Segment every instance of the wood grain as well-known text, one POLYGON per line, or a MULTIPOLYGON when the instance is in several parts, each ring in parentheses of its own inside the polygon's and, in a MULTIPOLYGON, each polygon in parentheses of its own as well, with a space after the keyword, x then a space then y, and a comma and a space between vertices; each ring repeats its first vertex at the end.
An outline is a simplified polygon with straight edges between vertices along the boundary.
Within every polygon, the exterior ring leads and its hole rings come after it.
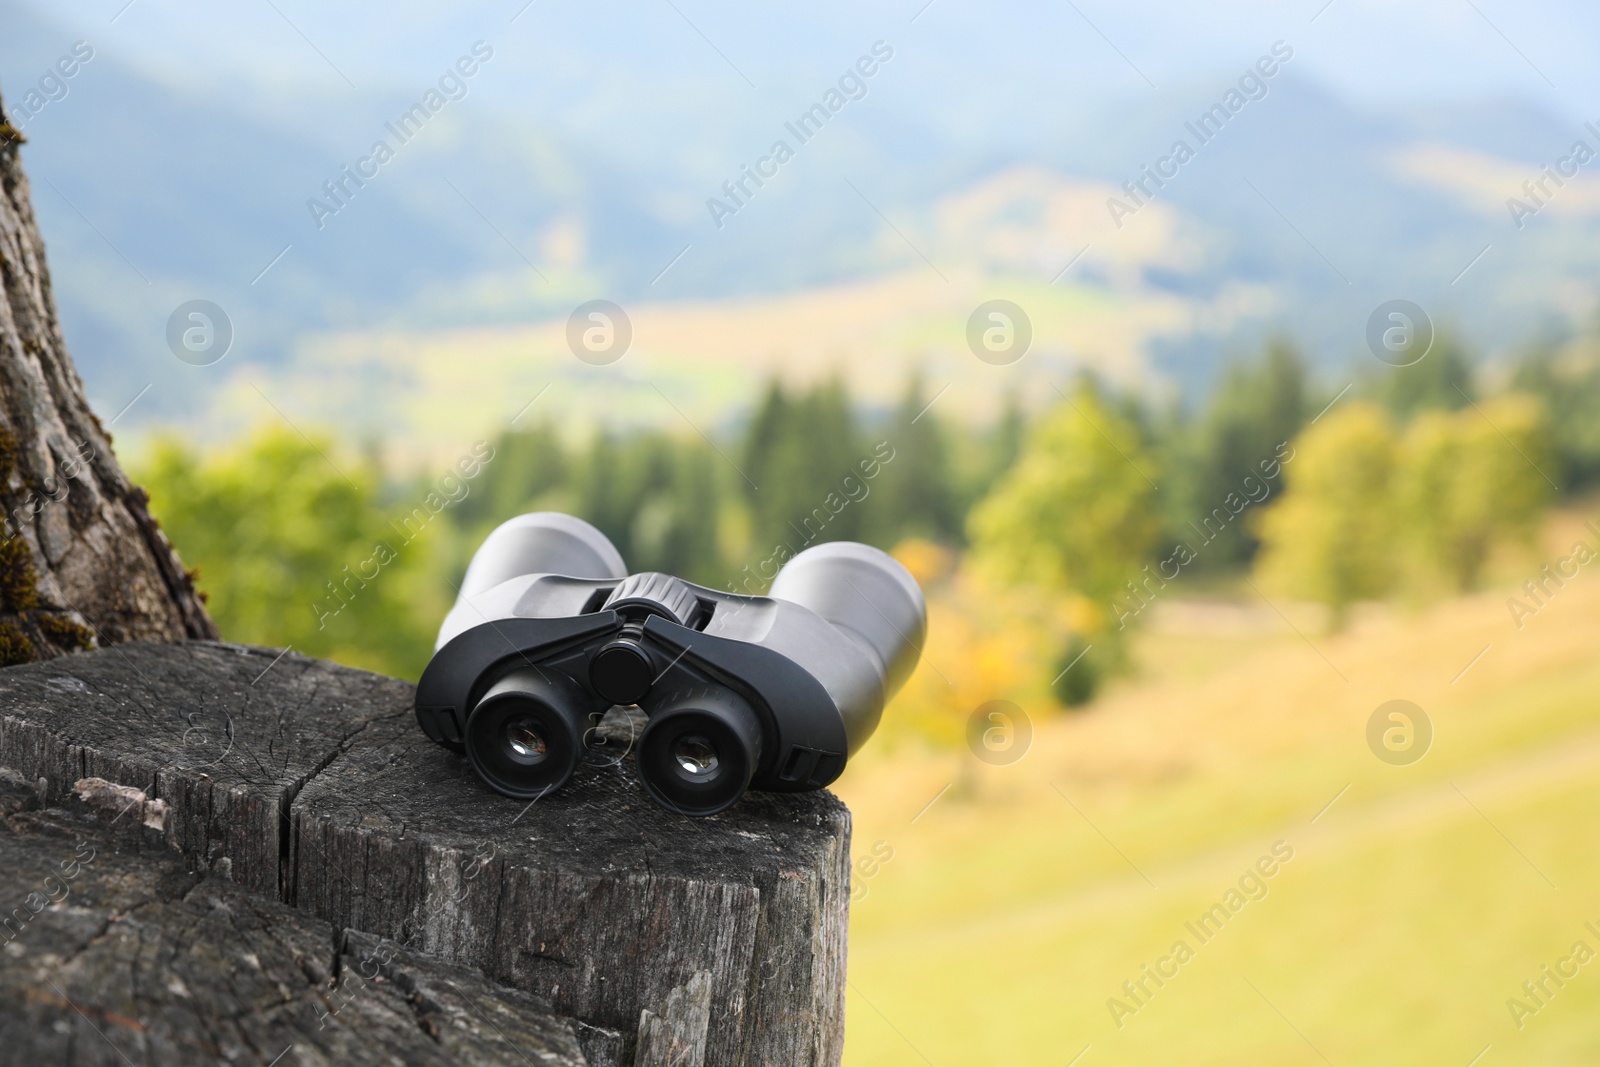
POLYGON ((0 770, 0 1049, 3 1062, 86 1065, 258 1063, 289 1067, 396 1064, 582 1067, 575 1022, 556 1015, 547 1002, 379 939, 346 931, 222 879, 202 876, 138 822, 70 801, 42 811, 35 791, 12 772, 0 770))

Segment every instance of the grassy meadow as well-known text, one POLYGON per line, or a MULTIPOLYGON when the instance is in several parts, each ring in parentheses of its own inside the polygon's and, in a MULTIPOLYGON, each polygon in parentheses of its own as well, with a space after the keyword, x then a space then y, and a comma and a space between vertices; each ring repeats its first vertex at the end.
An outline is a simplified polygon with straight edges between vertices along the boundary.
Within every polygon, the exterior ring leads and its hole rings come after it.
MULTIPOLYGON (((1583 569, 1518 631, 1505 599, 1585 532, 1576 512, 1555 515, 1542 537, 1543 556, 1504 561, 1486 592, 1417 608, 1371 608, 1333 637, 1286 604, 1287 620, 1243 585, 1233 606, 1171 598, 1134 642, 1135 670, 1082 713, 1035 715, 1031 747, 1010 765, 988 766, 966 752, 904 745, 868 748, 835 787, 855 813, 846 1064, 1417 1064, 1592 1064, 1600 1061, 1600 966, 1592 962, 1517 1021, 1506 1003, 1553 966, 1600 927, 1600 731, 1600 578, 1583 569), (1384 764, 1366 747, 1366 721, 1381 702, 1414 700, 1433 721, 1429 752, 1409 767, 1384 764), (1206 943, 1185 927, 1215 905, 1277 841, 1294 853, 1206 943), (1139 1005, 1122 989, 1182 940, 1194 951, 1159 988, 1147 977, 1139 1005), (1109 997, 1137 1010, 1112 1016, 1109 997)), ((941 643, 935 631, 921 677, 887 714, 915 715, 932 673, 962 685, 964 648, 941 643)))

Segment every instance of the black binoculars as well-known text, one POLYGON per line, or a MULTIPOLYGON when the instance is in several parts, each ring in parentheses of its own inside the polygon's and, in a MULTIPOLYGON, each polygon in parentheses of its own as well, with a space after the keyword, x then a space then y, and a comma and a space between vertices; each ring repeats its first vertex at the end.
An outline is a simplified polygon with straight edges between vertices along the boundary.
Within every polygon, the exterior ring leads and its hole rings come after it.
POLYGON ((925 599, 910 573, 886 553, 856 542, 826 542, 790 558, 775 576, 768 597, 714 591, 659 572, 628 573, 618 551, 598 529, 570 515, 543 512, 523 515, 495 528, 474 556, 415 693, 417 721, 430 740, 465 753, 478 776, 501 794, 532 801, 564 785, 579 763, 596 721, 611 707, 636 705, 648 716, 634 755, 639 776, 654 801, 683 815, 704 816, 725 810, 750 788, 777 792, 821 789, 834 780, 875 729, 886 703, 916 666, 926 629, 925 599))

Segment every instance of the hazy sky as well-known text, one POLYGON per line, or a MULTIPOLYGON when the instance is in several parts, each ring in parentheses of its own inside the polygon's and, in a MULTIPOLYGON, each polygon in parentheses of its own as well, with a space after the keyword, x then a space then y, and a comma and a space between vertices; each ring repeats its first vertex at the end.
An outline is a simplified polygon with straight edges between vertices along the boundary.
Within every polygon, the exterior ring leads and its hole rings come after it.
POLYGON ((334 5, 316 0, 240 0, 224 5, 148 0, 52 0, 31 6, 107 52, 170 81, 210 83, 248 80, 309 91, 379 90, 425 77, 476 38, 502 43, 518 58, 482 88, 485 96, 513 106, 562 87, 603 96, 607 72, 624 67, 672 87, 728 94, 730 107, 784 94, 795 80, 807 85, 881 37, 925 58, 919 73, 948 93, 957 79, 977 102, 991 98, 999 83, 1027 84, 1055 107, 1085 106, 1220 73, 1244 65, 1279 37, 1295 45, 1300 70, 1356 100, 1403 103, 1513 96, 1538 99, 1577 119, 1600 117, 1600 67, 1593 58, 1600 36, 1600 5, 1564 0, 1331 0, 1118 3, 1113 0, 972 0, 722 5, 696 0, 538 0, 440 4, 433 0, 396 0, 375 13, 370 5, 334 5))

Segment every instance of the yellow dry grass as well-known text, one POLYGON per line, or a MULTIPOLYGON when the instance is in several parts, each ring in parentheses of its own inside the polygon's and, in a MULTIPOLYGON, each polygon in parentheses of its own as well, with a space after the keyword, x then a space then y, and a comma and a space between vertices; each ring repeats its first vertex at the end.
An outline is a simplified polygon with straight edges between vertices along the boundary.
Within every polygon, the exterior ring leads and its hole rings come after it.
MULTIPOLYGON (((1297 633, 1266 607, 1263 631, 1220 627, 1191 612, 1201 629, 1144 635, 1145 678, 1117 686, 1086 713, 1064 717, 1034 706, 1032 747, 1009 767, 906 745, 869 748, 837 787, 855 813, 856 897, 852 918, 847 1063, 1067 1063, 1089 1045, 1080 1063, 1466 1063, 1488 1044, 1495 1063, 1588 1064, 1600 1061, 1600 967, 1586 968, 1518 1027, 1506 1002, 1581 939, 1598 951, 1600 922, 1600 725, 1600 572, 1582 571, 1518 631, 1505 603, 1509 588, 1416 611, 1367 611, 1346 634, 1297 633), (1428 755, 1408 767, 1381 763, 1366 746, 1366 721, 1380 703, 1400 697, 1418 704, 1436 731, 1428 755), (1205 945, 1186 930, 1280 839, 1296 851, 1267 888, 1205 945), (1184 938, 1197 957, 1137 1003, 1122 989, 1184 938), (1114 1021, 1110 997, 1139 1009, 1114 1021), (894 856, 877 867, 867 861, 875 845, 894 856)), ((1560 556, 1580 530, 1569 516, 1543 550, 1560 556)))

